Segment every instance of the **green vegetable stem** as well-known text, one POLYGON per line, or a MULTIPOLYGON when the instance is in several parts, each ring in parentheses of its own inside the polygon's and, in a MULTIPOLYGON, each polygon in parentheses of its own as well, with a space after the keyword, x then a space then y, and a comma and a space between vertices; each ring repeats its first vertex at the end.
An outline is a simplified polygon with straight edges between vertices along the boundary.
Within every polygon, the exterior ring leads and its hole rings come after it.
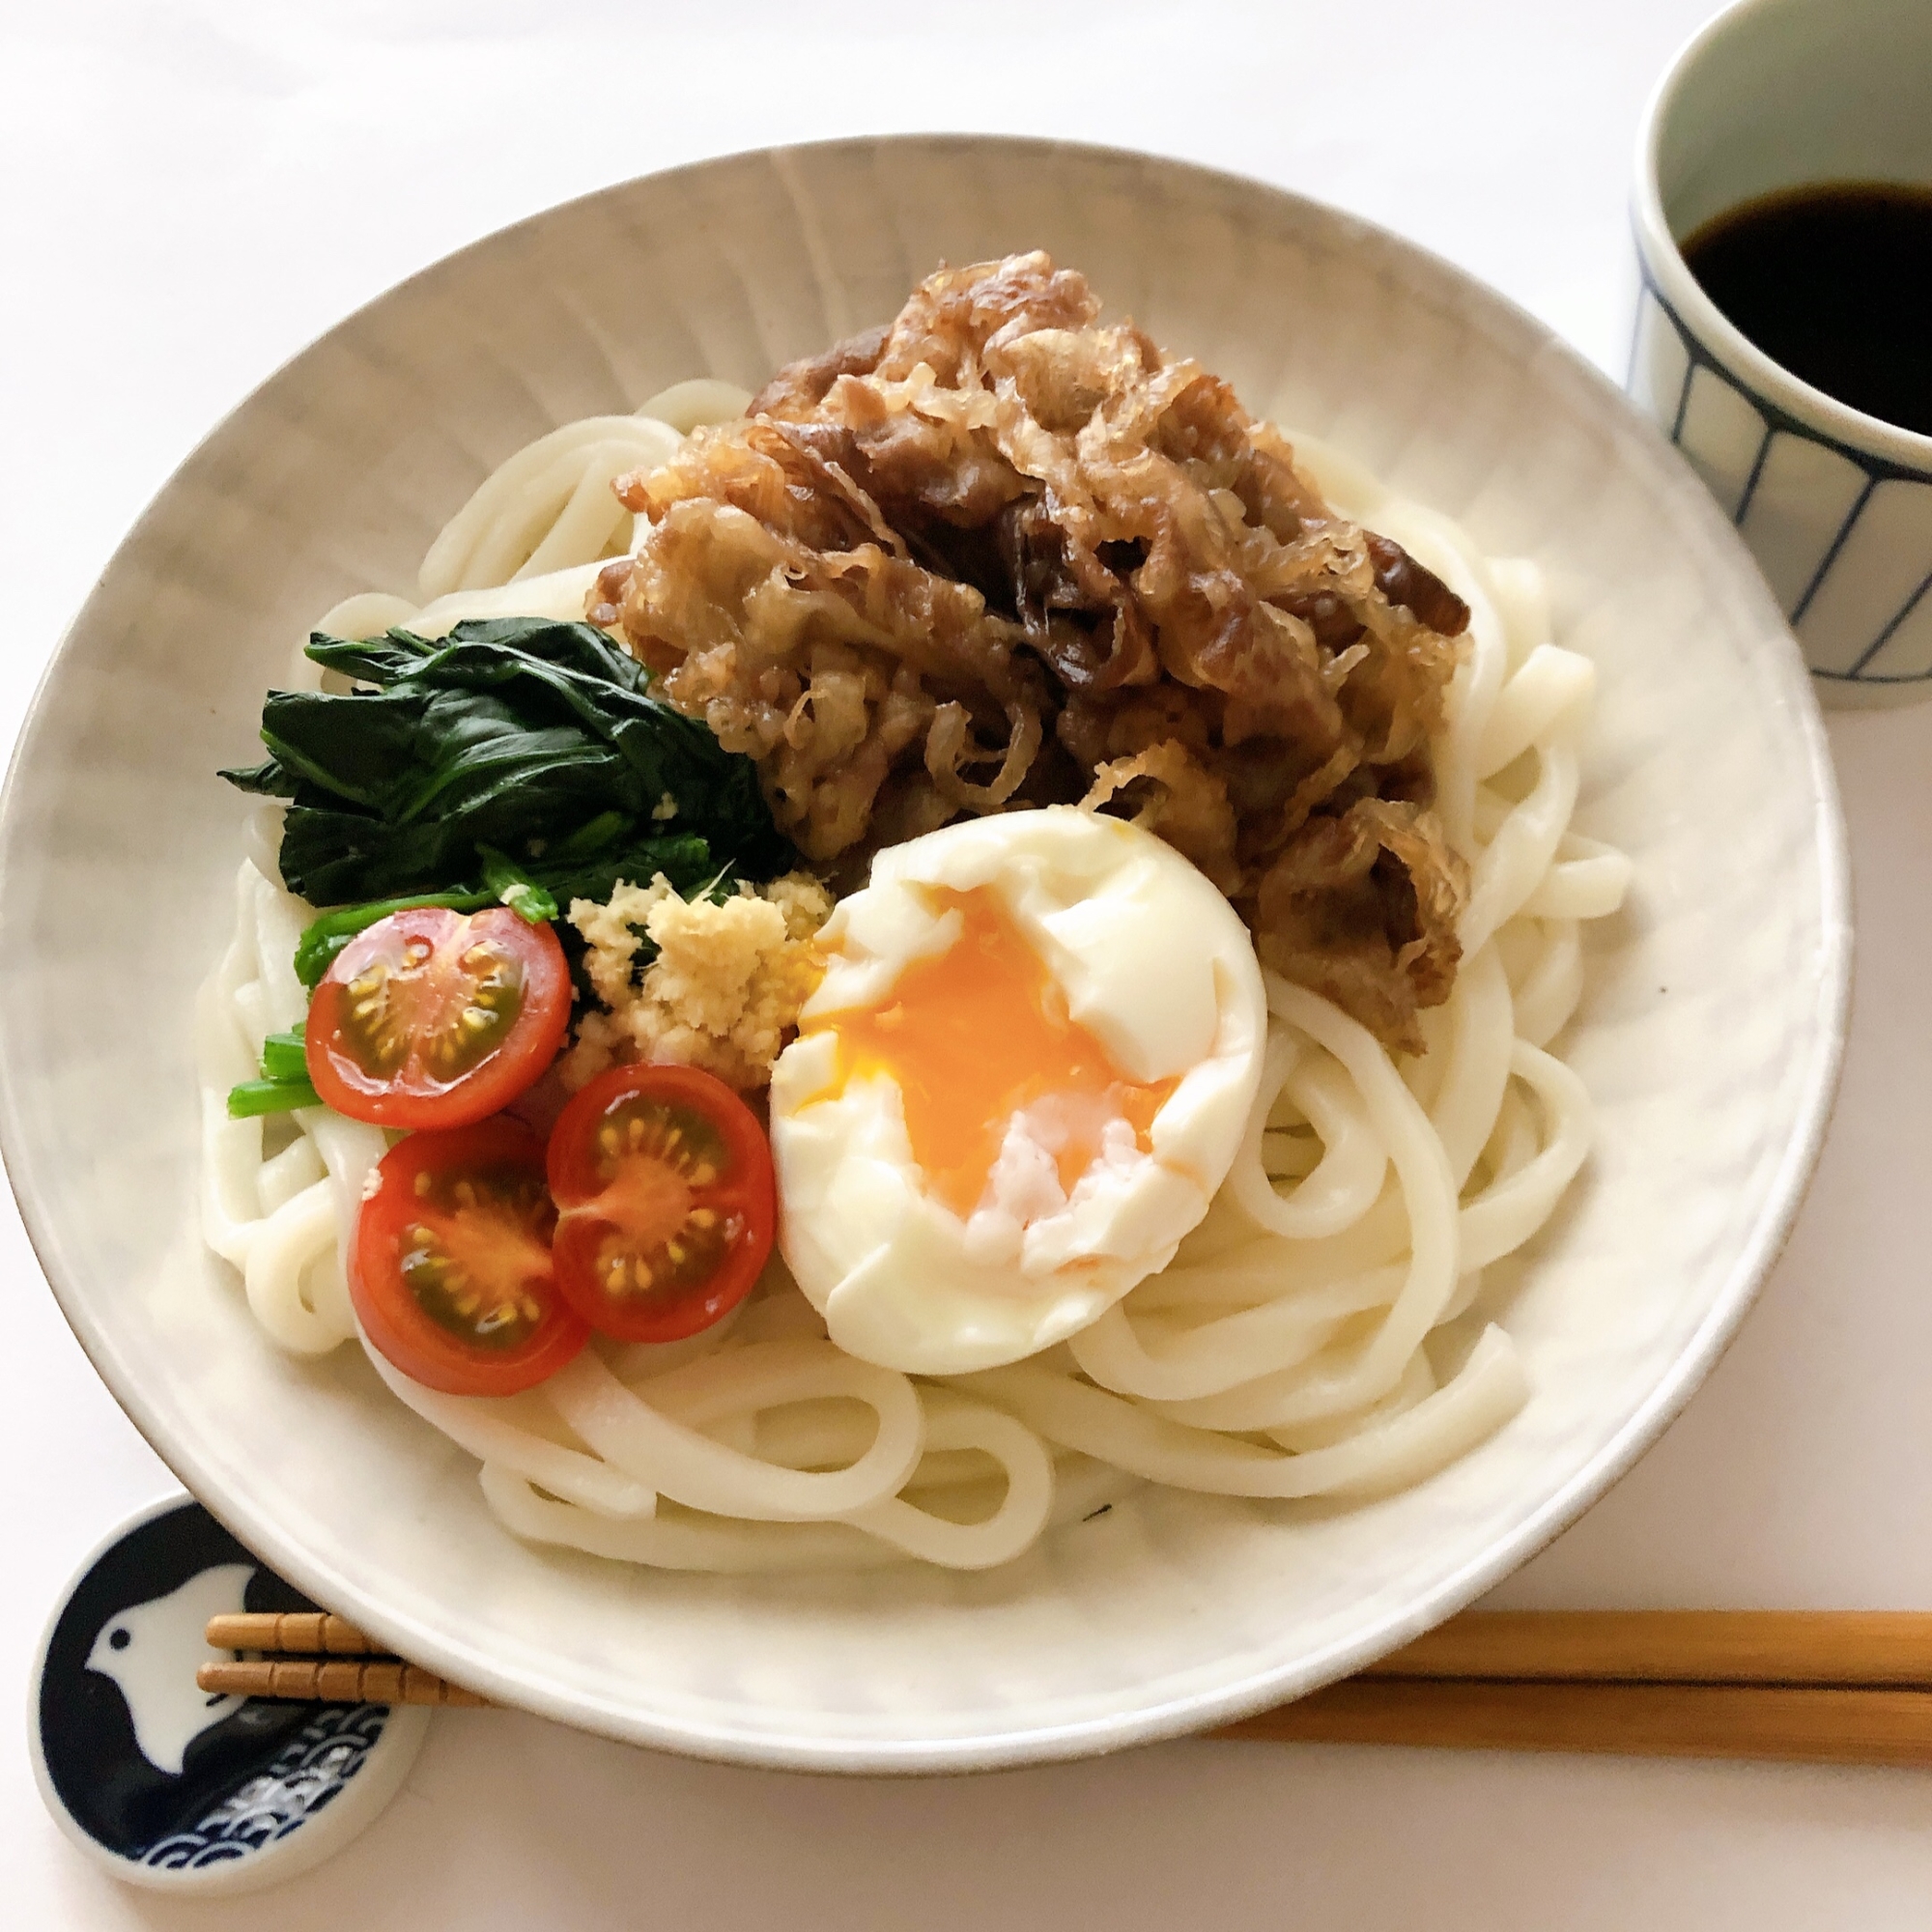
POLYGON ((337 956, 356 934, 392 913, 419 907, 444 907, 469 913, 501 902, 532 925, 554 921, 560 915, 555 899, 500 854, 485 847, 484 890, 419 895, 346 907, 322 915, 303 931, 295 952, 295 967, 301 983, 312 993, 337 956))
POLYGON ((264 1041, 260 1059, 262 1077, 238 1084, 230 1090, 226 1108, 231 1118, 240 1119, 269 1115, 323 1104, 307 1074, 303 1036, 298 1030, 270 1035, 264 1041))
POLYGON ((299 1029, 267 1036, 262 1049, 261 1065, 264 1076, 271 1081, 308 1080, 304 1035, 299 1029))
POLYGON ((350 906, 322 915, 305 929, 298 943, 294 961, 298 978, 312 994, 332 962, 356 934, 393 912, 419 907, 446 907, 461 911, 477 910, 496 902, 496 895, 488 892, 461 891, 416 895, 350 906))
POLYGON ((540 924, 555 921, 559 916, 560 909, 555 897, 501 852, 492 846, 481 846, 478 851, 483 863, 484 885, 494 896, 528 923, 540 924))

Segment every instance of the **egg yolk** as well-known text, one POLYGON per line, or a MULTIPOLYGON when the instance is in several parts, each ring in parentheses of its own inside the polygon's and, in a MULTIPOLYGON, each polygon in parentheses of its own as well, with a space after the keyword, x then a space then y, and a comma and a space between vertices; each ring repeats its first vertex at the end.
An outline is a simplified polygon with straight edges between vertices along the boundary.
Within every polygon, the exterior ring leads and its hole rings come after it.
POLYGON ((819 1016, 807 1031, 833 1031, 838 1043, 834 1094, 853 1078, 884 1073, 900 1088, 911 1149, 931 1191, 964 1219, 982 1197, 1012 1116, 1045 1103, 1062 1138, 1054 1151, 1063 1192, 1068 1193, 1099 1153, 1106 1126, 1125 1119, 1146 1152, 1153 1118, 1179 1084, 1178 1076, 1148 1083, 1134 1081, 1119 1068, 1098 1037, 1070 1017, 1064 993, 994 888, 932 889, 935 910, 958 909, 965 923, 957 941, 942 955, 915 960, 898 976, 887 1006, 819 1016))

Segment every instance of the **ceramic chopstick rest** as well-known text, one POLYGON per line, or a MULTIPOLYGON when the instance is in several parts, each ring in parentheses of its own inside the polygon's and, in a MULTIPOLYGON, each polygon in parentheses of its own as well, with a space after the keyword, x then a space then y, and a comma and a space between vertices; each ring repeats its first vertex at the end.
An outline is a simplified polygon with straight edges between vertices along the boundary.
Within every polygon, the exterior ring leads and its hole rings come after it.
POLYGON ((122 1882, 185 1895, 233 1894, 282 1882, 341 1849, 380 1814, 405 1779, 426 1733, 431 1711, 376 1704, 298 1704, 204 1691, 194 1682, 198 1667, 234 1656, 209 1648, 204 1633, 210 1617, 226 1612, 311 1610, 315 1607, 254 1559, 197 1502, 176 1495, 137 1513, 91 1553, 66 1591, 41 1642, 29 1718, 30 1750, 43 1799, 69 1840, 122 1882))

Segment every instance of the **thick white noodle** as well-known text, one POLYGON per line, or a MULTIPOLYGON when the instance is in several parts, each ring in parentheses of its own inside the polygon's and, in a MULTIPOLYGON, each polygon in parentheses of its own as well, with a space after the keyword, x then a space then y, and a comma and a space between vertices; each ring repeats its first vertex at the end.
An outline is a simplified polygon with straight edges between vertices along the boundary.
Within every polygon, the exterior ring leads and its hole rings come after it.
MULTIPOLYGON (((1546 588, 1534 564, 1481 556, 1456 524, 1392 495, 1346 458, 1305 442, 1300 453, 1341 509, 1395 536, 1470 604, 1470 646, 1450 689, 1435 757, 1444 830, 1472 867, 1462 966, 1449 1003, 1423 1015, 1428 1055, 1399 1062, 1330 1002, 1268 975, 1270 1022, 1262 1088, 1229 1180, 1174 1263, 1060 1350, 943 1386, 846 1357, 779 1266, 733 1320, 683 1344, 587 1351, 539 1389, 503 1402, 454 1397, 417 1386, 370 1351, 377 1373, 404 1404, 480 1463, 484 1498, 517 1536, 641 1565, 720 1573, 868 1567, 911 1558, 965 1570, 1009 1562, 1053 1527, 1103 1512, 1146 1481, 1255 1499, 1375 1493, 1419 1481, 1500 1429, 1527 1398, 1526 1377, 1506 1333, 1468 1321, 1488 1266, 1535 1237, 1588 1156, 1592 1113, 1580 1080, 1547 1050, 1573 1014, 1584 984, 1580 923, 1615 912, 1630 883, 1626 857, 1571 830, 1595 670, 1551 640, 1546 588)), ((209 1245, 242 1272, 248 1307, 279 1346, 320 1353, 356 1333, 343 1267, 367 1177, 388 1143, 379 1130, 314 1109, 276 1123, 227 1118, 227 1089, 254 1075, 265 1034, 300 1025, 307 1006, 291 956, 311 911, 274 880, 279 812, 258 812, 236 888, 236 933, 199 996, 195 1028, 203 1108, 202 1217, 209 1245)), ((400 625, 436 637, 468 616, 581 616, 597 573, 633 534, 610 480, 666 459, 686 432, 742 412, 745 391, 705 378, 660 392, 635 413, 568 424, 501 464, 448 525, 425 559, 416 599, 364 591, 340 602, 316 628, 358 637, 400 625)), ((315 689, 324 673, 298 656, 291 682, 315 689)))
POLYGON ((1544 923, 1543 941, 1535 965, 1514 996, 1515 1023, 1518 1036, 1532 1045, 1545 1046, 1567 1022, 1580 997, 1583 976, 1580 937, 1577 921, 1549 920, 1544 923))
POLYGON ((1456 1184, 1444 1144, 1402 1080, 1385 1050, 1366 1029, 1321 997, 1264 972, 1270 1013, 1313 1037, 1344 1065, 1361 1094, 1371 1119, 1383 1137, 1404 1196, 1409 1229, 1410 1257, 1407 1275, 1380 1327, 1347 1375, 1318 1394, 1303 1391, 1299 1406, 1279 1419, 1290 1420, 1372 1402, 1395 1387, 1408 1359, 1436 1321, 1452 1291, 1457 1273, 1456 1184))
POLYGON ((654 1515, 657 1492, 599 1457, 556 1442, 513 1414, 525 1398, 506 1400, 454 1396, 427 1388, 404 1376, 365 1341, 365 1350, 375 1370, 400 1401, 477 1460, 513 1471, 555 1496, 608 1520, 639 1520, 654 1515))
POLYGON ((336 1245, 337 1225, 328 1183, 323 1179, 266 1216, 250 1242, 242 1272, 250 1310, 283 1347, 301 1353, 327 1352, 344 1339, 341 1325, 349 1311, 333 1293, 304 1298, 300 1288, 336 1245))
POLYGON ((1298 1050, 1293 1035, 1280 1028, 1269 1035, 1260 1097, 1227 1183, 1241 1208, 1260 1226, 1288 1239, 1313 1239, 1341 1232, 1367 1211, 1379 1194, 1387 1167, 1387 1149, 1336 1061, 1326 1054, 1298 1050), (1263 1161, 1265 1133, 1273 1107, 1284 1094, 1314 1129, 1322 1150, 1319 1163, 1301 1180, 1292 1200, 1280 1197, 1263 1161))
POLYGON ((1334 1447, 1377 1423, 1411 1409, 1436 1391, 1438 1383, 1426 1352, 1420 1350, 1409 1362, 1395 1390, 1364 1409, 1345 1412, 1311 1422, 1262 1432, 1279 1447, 1296 1453, 1334 1447))
POLYGON ((656 418, 615 415, 585 418, 563 426, 530 443, 497 467, 443 528, 425 556, 417 584, 424 605, 455 592, 489 589, 600 557, 622 526, 628 535, 630 516, 609 487, 615 478, 633 469, 658 468, 675 454, 680 434, 656 418))
POLYGON ((1527 1383, 1515 1349, 1501 1329, 1490 1326, 1451 1383, 1397 1414, 1328 1447, 1294 1454, 1271 1452, 1236 1437, 1187 1427, 1106 1391, 1026 1363, 960 1378, 957 1384, 1011 1411, 1043 1436, 1149 1480, 1213 1493, 1276 1498, 1368 1492, 1406 1486, 1476 1445, 1516 1412, 1527 1396, 1527 1383))
MULTIPOLYGON (((356 592, 333 606, 314 624, 314 631, 330 636, 356 639, 377 636, 394 627, 408 628, 416 617, 419 602, 384 592, 356 592)), ((317 689, 324 680, 319 667, 298 653, 295 675, 288 681, 291 689, 317 689)))
POLYGON ((1581 1080, 1563 1062, 1520 1039, 1511 1050, 1511 1073, 1532 1092, 1545 1112, 1547 1122, 1540 1151, 1524 1166, 1482 1191, 1461 1211, 1459 1236, 1463 1267, 1480 1268, 1523 1245, 1543 1226, 1587 1156, 1592 1133, 1592 1108, 1581 1080))
POLYGON ((575 1434, 608 1461, 675 1502, 712 1514, 773 1522, 844 1518, 897 1494, 921 1458, 924 1421, 918 1395, 907 1378, 847 1356, 829 1343, 779 1341, 703 1358, 635 1392, 617 1379, 594 1351, 586 1350, 544 1384, 547 1396, 575 1434), (872 1445, 846 1469, 824 1472, 788 1470, 730 1448, 705 1435, 699 1425, 711 1416, 835 1396, 852 1397, 873 1408, 879 1424, 872 1445))
POLYGON ((1475 773, 1478 780, 1489 780, 1562 724, 1581 720, 1594 692, 1594 666, 1587 660, 1548 643, 1539 643, 1500 692, 1484 728, 1476 753, 1475 773))
POLYGON ((1460 1190, 1466 1182, 1492 1128, 1508 1081, 1510 1051, 1515 1032, 1511 994, 1498 949, 1491 943, 1463 961, 1449 1004, 1449 1039, 1440 1046, 1447 1063, 1430 1111, 1431 1123, 1440 1139, 1455 1187, 1460 1190))
POLYGON ((485 1462, 479 1477, 487 1504, 509 1530, 527 1541, 559 1545, 614 1560, 666 1569, 732 1574, 871 1568, 902 1559, 902 1552, 840 1522, 784 1524, 662 1513, 649 1520, 618 1521, 544 1497, 528 1480, 505 1465, 485 1462))
POLYGON ((225 1103, 230 1087, 255 1076, 266 1034, 300 1025, 307 1005, 291 961, 304 908, 243 860, 237 878, 237 925, 230 946, 198 998, 195 1033, 203 1128, 202 1207, 204 1234, 211 1247, 242 1271, 250 1311, 278 1344, 296 1353, 326 1353, 355 1332, 339 1256, 348 1226, 327 1173, 327 1156, 310 1134, 322 1112, 309 1109, 298 1118, 298 1140, 270 1155, 262 1120, 230 1120, 225 1103))
POLYGON ((1005 1476, 1005 1494, 996 1512, 980 1520, 961 1524, 894 1495, 845 1516, 845 1520, 914 1557, 956 1569, 984 1569, 1009 1561, 1033 1544, 1046 1524, 1053 1499, 1054 1475, 1051 1456, 1037 1435, 1002 1410, 934 1390, 924 1396, 926 1450, 942 1452, 977 1451, 996 1461, 1005 1476))
POLYGON ((500 587, 454 591, 431 601, 406 620, 406 628, 430 639, 443 637, 459 622, 511 616, 532 616, 563 621, 580 621, 601 566, 593 559, 500 587))
POLYGON ((1465 955, 1473 955, 1509 919, 1521 911, 1548 872, 1575 807, 1578 783, 1578 763, 1566 730, 1540 740, 1534 749, 1540 766, 1535 786, 1521 804, 1512 810, 1473 866, 1470 897, 1459 929, 1465 955))
POLYGON ((725 423, 743 415, 753 399, 750 391, 717 378, 694 378, 669 385, 643 402, 635 413, 668 423, 682 437, 697 427, 725 423))

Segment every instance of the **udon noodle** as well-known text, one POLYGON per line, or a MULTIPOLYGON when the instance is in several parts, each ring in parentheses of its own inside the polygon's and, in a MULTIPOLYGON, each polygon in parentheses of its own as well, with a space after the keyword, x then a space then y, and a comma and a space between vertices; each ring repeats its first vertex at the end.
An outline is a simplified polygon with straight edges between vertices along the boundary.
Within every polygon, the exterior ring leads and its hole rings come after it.
MULTIPOLYGON (((1269 975, 1265 1070, 1236 1169, 1174 1262, 1069 1342, 1023 1363, 938 1382, 864 1363, 838 1350, 775 1254, 755 1295, 731 1318, 685 1343, 598 1344, 535 1390, 503 1400, 448 1396, 412 1384, 371 1348, 368 1359, 398 1399, 480 1462, 488 1505, 516 1536, 660 1568, 732 1572, 921 1560, 956 1569, 990 1568, 1145 1481, 1237 1498, 1360 1497, 1417 1482, 1487 1438, 1521 1407, 1529 1385, 1508 1334, 1475 1318, 1486 1271, 1538 1234, 1588 1154, 1592 1112, 1580 1080, 1549 1051, 1582 990, 1579 923, 1615 911, 1629 879, 1626 859, 1570 830, 1593 667, 1551 641, 1542 581, 1532 563, 1485 559, 1453 522, 1389 494, 1347 461, 1297 436, 1296 452, 1339 509, 1395 538, 1470 606, 1469 650, 1453 682, 1435 759, 1444 830, 1472 870, 1452 998, 1424 1015, 1427 1054, 1396 1057, 1330 1001, 1269 975)), ((273 808, 258 815, 237 883, 235 932, 198 1008, 207 1240, 241 1272, 253 1317, 284 1350, 320 1354, 357 1336, 342 1260, 384 1131, 315 1108, 277 1122, 228 1118, 227 1090, 252 1076, 265 1036, 302 1025, 308 1004, 291 957, 313 910, 279 885, 273 808)), ((663 392, 636 413, 567 424, 508 459, 445 527, 423 561, 416 600, 368 592, 335 607, 318 628, 359 637, 398 624, 437 636, 467 616, 580 616, 602 561, 629 548, 630 519, 609 489, 618 473, 664 461, 690 428, 742 412, 745 392, 701 381, 663 392)), ((295 678, 313 685, 317 667, 298 656, 295 678)))

